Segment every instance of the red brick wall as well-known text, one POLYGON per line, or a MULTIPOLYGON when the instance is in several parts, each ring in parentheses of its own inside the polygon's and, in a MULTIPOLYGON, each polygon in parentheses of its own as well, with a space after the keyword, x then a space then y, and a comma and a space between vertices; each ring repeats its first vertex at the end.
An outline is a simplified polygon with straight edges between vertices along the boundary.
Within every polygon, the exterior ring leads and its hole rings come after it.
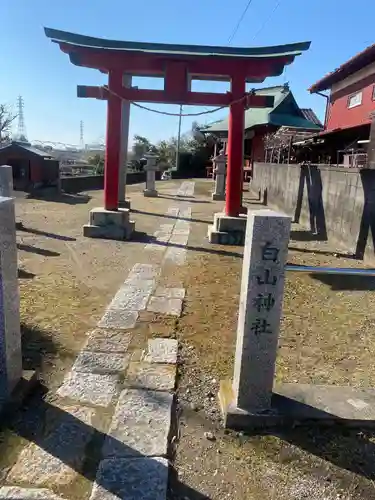
POLYGON ((367 124, 371 121, 369 117, 370 113, 375 110, 375 100, 372 99, 375 82, 375 75, 370 75, 372 76, 336 93, 331 96, 331 102, 328 108, 327 123, 326 129, 331 130, 339 128, 347 128, 367 124), (362 90, 362 103, 359 105, 352 108, 348 108, 348 97, 353 94, 362 90))

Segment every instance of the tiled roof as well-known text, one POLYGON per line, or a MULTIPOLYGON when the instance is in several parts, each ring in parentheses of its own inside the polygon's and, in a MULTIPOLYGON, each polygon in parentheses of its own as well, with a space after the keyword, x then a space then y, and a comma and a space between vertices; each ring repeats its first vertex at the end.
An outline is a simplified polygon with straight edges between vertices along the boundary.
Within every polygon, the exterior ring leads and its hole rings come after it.
POLYGON ((355 73, 362 68, 375 61, 375 43, 357 54, 333 71, 329 73, 322 78, 310 87, 309 90, 312 93, 317 92, 331 88, 332 85, 342 80, 351 74, 355 73))
POLYGON ((316 115, 314 111, 310 108, 300 108, 301 111, 305 118, 306 119, 322 128, 323 128, 323 125, 319 119, 316 115))
MULTIPOLYGON (((250 108, 245 113, 245 131, 255 126, 266 125, 285 126, 310 130, 316 130, 324 128, 312 110, 304 110, 311 112, 312 121, 298 106, 289 88, 284 86, 276 86, 273 87, 254 90, 256 95, 265 95, 274 97, 274 106, 267 108, 250 108)), ((205 132, 213 133, 228 132, 228 117, 223 120, 216 122, 205 128, 205 132)))

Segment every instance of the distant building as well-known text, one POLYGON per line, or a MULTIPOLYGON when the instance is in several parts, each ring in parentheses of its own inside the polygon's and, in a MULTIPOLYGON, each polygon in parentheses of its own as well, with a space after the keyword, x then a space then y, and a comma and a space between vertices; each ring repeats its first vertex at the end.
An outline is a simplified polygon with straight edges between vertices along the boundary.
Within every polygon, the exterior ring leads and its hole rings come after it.
POLYGON ((59 178, 59 162, 50 154, 45 151, 40 150, 23 143, 12 142, 4 146, 0 147, 0 164, 4 164, 12 166, 13 172, 14 189, 18 190, 29 191, 33 189, 45 186, 57 186, 59 178))
MULTIPOLYGON (((282 127, 289 129, 290 133, 297 135, 305 132, 311 135, 323 129, 323 125, 311 109, 301 109, 298 105, 291 91, 287 85, 259 89, 255 90, 255 94, 273 97, 274 103, 272 107, 260 108, 250 108, 245 113, 245 136, 244 153, 248 160, 252 162, 256 161, 261 162, 265 160, 265 153, 266 147, 265 140, 268 135, 276 132, 282 127)), ((228 117, 207 127, 202 131, 206 133, 210 133, 215 135, 226 142, 228 137, 228 117)))
POLYGON ((331 159, 332 163, 342 163, 355 166, 359 155, 362 162, 369 136, 371 119, 370 115, 375 109, 375 44, 370 46, 350 59, 339 67, 322 78, 310 87, 310 92, 322 95, 327 101, 325 124, 325 130, 320 136, 321 141, 319 149, 324 149, 331 159), (329 89, 329 95, 320 93, 329 89))

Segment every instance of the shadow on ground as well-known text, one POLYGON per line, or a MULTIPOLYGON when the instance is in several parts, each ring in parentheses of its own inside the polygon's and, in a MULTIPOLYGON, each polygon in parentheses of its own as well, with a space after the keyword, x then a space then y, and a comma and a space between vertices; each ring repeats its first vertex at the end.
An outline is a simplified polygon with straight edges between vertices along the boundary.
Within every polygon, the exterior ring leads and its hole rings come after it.
POLYGON ((90 195, 84 194, 71 194, 67 193, 45 192, 31 194, 26 198, 32 199, 36 199, 42 201, 61 203, 72 205, 81 204, 87 204, 91 199, 90 195))
POLYGON ((21 279, 33 279, 35 276, 35 274, 27 271, 21 268, 19 268, 18 271, 18 278, 21 279))
POLYGON ((195 203, 204 204, 211 203, 211 201, 207 200, 191 198, 190 197, 182 196, 164 195, 158 194, 158 198, 165 199, 167 199, 175 201, 185 201, 191 203, 195 203))
POLYGON ((25 226, 21 223, 16 223, 18 224, 16 226, 17 230, 31 234, 43 236, 50 238, 59 240, 64 241, 76 241, 76 238, 71 237, 57 234, 40 230, 32 228, 25 226))
MULTIPOLYGON (((353 429, 337 426, 327 428, 316 426, 306 426, 293 429, 275 434, 281 439, 295 446, 340 468, 358 475, 370 480, 373 483, 367 487, 371 489, 371 495, 362 490, 363 498, 371 498, 374 493, 375 465, 374 461, 375 453, 375 432, 365 430, 361 432, 360 428, 353 429)), ((364 484, 361 489, 368 489, 364 484)))
POLYGON ((184 220, 188 222, 194 222, 198 223, 211 224, 212 220, 210 219, 206 220, 190 218, 185 218, 180 216, 176 216, 165 214, 155 213, 143 211, 135 209, 131 209, 131 212, 145 215, 150 216, 158 217, 176 220, 184 220))
POLYGON ((165 242, 159 241, 153 236, 148 235, 147 233, 135 231, 133 234, 132 240, 141 243, 150 243, 168 248, 176 248, 211 254, 215 254, 230 257, 242 258, 243 257, 242 253, 237 252, 233 252, 211 248, 191 246, 189 245, 176 244, 169 242, 165 242))
MULTIPOLYGON (((146 458, 141 453, 122 442, 94 428, 63 409, 52 405, 45 401, 45 388, 40 387, 18 412, 12 416, 8 415, 4 421, 2 431, 9 429, 16 435, 36 444, 46 452, 51 455, 49 468, 59 468, 56 458, 93 483, 97 481, 95 487, 99 489, 95 498, 104 498, 109 492, 119 498, 128 498, 131 489, 135 498, 151 497, 143 491, 144 485, 141 474, 145 477, 165 477, 171 467, 166 468, 164 464, 150 460, 148 466, 142 469, 138 466, 132 467, 128 460, 122 460, 122 458, 146 458), (103 458, 102 449, 104 442, 107 448, 114 459, 108 461, 102 465, 101 474, 96 474, 99 464, 103 458)), ((184 494, 190 499, 195 500, 210 499, 187 486, 183 485, 184 494)), ((158 394, 145 391, 152 404, 166 405, 163 393, 158 394)), ((163 498, 157 495, 160 485, 155 482, 155 498, 163 498)), ((172 485, 178 483, 178 478, 173 477, 172 485)), ((184 498, 171 495, 170 499, 184 498)))
POLYGON ((350 291, 375 291, 375 276, 357 275, 331 274, 315 273, 311 273, 310 276, 315 279, 331 287, 332 290, 343 291, 345 290, 350 291))
POLYGON ((302 253, 310 253, 320 255, 330 256, 349 259, 355 259, 355 255, 353 254, 347 253, 343 253, 332 251, 327 251, 316 249, 311 248, 313 249, 299 248, 294 246, 290 246, 287 248, 291 251, 302 253))
POLYGON ((28 252, 47 257, 53 257, 58 256, 61 254, 60 253, 46 249, 41 248, 26 244, 21 243, 17 243, 17 246, 18 250, 28 252))
POLYGON ((40 369, 47 358, 54 357, 74 359, 76 355, 73 351, 65 348, 60 344, 55 342, 52 336, 48 331, 42 330, 35 326, 21 323, 21 336, 22 346, 23 368, 27 370, 36 370, 40 369))

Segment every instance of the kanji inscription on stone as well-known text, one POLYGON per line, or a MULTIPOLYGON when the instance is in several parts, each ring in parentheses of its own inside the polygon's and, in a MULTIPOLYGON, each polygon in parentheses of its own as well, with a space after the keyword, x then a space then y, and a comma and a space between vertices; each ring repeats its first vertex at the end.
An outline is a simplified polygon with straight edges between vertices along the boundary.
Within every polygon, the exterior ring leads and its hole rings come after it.
POLYGON ((270 408, 281 314, 284 288, 284 274, 289 240, 291 219, 284 214, 264 209, 248 213, 243 263, 235 361, 233 384, 236 404, 238 408, 253 412, 266 410, 270 408))

